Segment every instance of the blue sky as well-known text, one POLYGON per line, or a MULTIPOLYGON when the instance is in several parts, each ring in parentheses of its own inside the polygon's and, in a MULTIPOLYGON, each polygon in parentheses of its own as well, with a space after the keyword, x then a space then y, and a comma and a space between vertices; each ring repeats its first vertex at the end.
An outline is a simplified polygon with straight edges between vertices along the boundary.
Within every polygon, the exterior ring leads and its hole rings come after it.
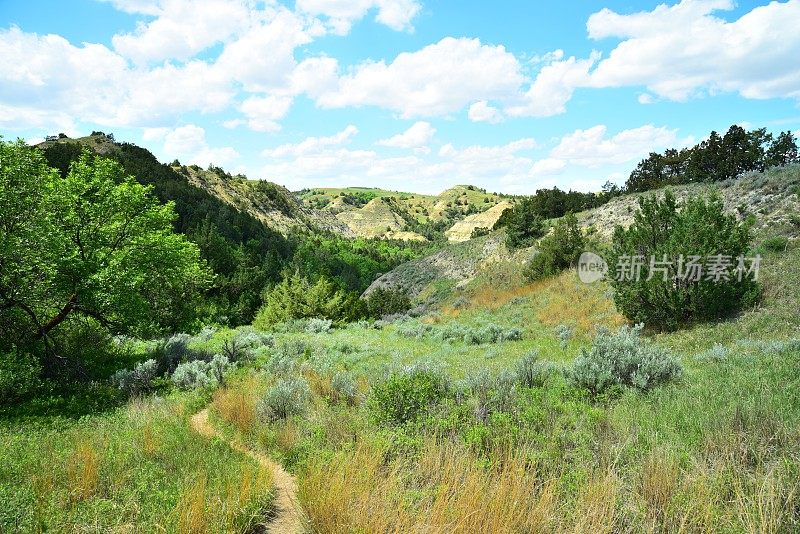
POLYGON ((471 183, 496 191, 524 193, 551 186, 595 191, 608 179, 622 183, 633 166, 650 151, 696 143, 714 129, 723 131, 733 123, 779 131, 800 129, 800 0, 767 3, 724 0, 686 0, 662 4, 647 1, 483 2, 404 0, 301 0, 285 3, 244 0, 89 0, 0 1, 0 134, 34 141, 60 131, 76 137, 98 129, 148 148, 164 161, 217 165, 292 188, 356 185, 435 193, 457 183, 471 183))

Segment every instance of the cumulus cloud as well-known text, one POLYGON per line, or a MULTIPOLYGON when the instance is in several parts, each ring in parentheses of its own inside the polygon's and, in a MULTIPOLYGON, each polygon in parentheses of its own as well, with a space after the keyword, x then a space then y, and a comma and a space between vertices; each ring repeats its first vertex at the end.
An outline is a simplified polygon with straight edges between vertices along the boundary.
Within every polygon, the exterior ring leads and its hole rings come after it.
POLYGON ((595 53, 589 59, 578 59, 571 57, 565 60, 554 60, 542 67, 532 84, 517 104, 513 105, 506 109, 507 114, 517 117, 546 117, 566 112, 565 104, 571 99, 575 89, 586 85, 589 80, 589 72, 598 57, 595 53))
POLYGON ((361 63, 352 72, 339 78, 337 89, 320 95, 316 103, 324 108, 373 105, 396 111, 404 118, 445 115, 458 111, 473 101, 507 98, 514 95, 524 80, 520 65, 516 58, 502 46, 486 45, 475 39, 448 37, 414 52, 400 53, 390 64, 383 61, 361 63))
POLYGON ((163 137, 163 152, 171 157, 177 157, 185 164, 195 164, 205 167, 210 164, 223 165, 235 160, 239 155, 237 151, 231 147, 212 148, 207 143, 204 129, 194 124, 189 124, 172 129, 149 130, 149 135, 163 137))
POLYGON ((158 2, 116 2, 117 5, 127 11, 155 15, 155 19, 146 23, 139 23, 135 32, 115 35, 112 39, 114 49, 122 55, 138 63, 168 60, 185 60, 216 43, 223 42, 248 24, 250 11, 245 1, 217 0, 206 0, 202 2, 188 2, 184 0, 163 0, 158 2))
POLYGON ((267 149, 262 152, 262 156, 274 158, 282 158, 292 156, 303 156, 320 153, 325 149, 332 146, 338 146, 346 144, 358 133, 358 128, 353 125, 348 125, 345 129, 331 136, 321 137, 309 137, 301 142, 294 144, 284 144, 272 149, 267 149))
POLYGON ((468 118, 474 122, 488 122, 494 124, 502 121, 502 113, 496 108, 490 105, 485 100, 481 100, 472 104, 469 108, 468 113, 468 118))
POLYGON ((411 22, 421 9, 420 3, 415 0, 297 0, 296 6, 299 11, 315 16, 323 16, 332 32, 341 35, 347 34, 350 30, 353 23, 362 18, 372 9, 377 9, 376 21, 398 31, 414 29, 411 22))
POLYGON ((436 130, 429 122, 419 121, 414 124, 403 132, 389 138, 378 141, 376 144, 381 146, 411 149, 424 149, 428 143, 432 140, 436 130))
POLYGON ((240 110, 247 118, 247 124, 251 130, 263 132, 274 132, 280 130, 281 126, 277 121, 285 117, 291 107, 293 99, 291 97, 281 96, 270 95, 262 97, 251 97, 245 100, 240 106, 240 110))
POLYGON ((603 125, 598 125, 587 129, 579 129, 563 137, 557 146, 551 150, 550 157, 562 161, 588 167, 596 167, 624 163, 640 157, 656 149, 674 145, 676 141, 676 130, 650 125, 624 130, 610 137, 607 136, 607 127, 603 125))
POLYGON ((652 11, 623 15, 606 8, 592 15, 587 22, 588 36, 593 39, 617 38, 621 40, 605 60, 600 61, 591 76, 591 85, 595 87, 645 86, 657 96, 672 100, 683 101, 699 94, 713 94, 721 92, 736 92, 746 98, 761 99, 779 97, 800 99, 800 33, 796 30, 800 22, 800 1, 774 2, 753 9, 732 22, 713 16, 715 12, 734 9, 733 0, 684 0, 674 6, 660 5, 652 11))

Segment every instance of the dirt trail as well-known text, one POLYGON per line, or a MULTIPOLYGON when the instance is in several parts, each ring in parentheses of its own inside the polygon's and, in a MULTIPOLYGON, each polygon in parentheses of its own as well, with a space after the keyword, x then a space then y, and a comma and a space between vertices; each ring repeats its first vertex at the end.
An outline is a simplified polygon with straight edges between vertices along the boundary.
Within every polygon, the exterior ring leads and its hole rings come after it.
MULTIPOLYGON (((300 506, 297 500, 297 484, 295 478, 284 470, 282 466, 267 456, 250 449, 236 440, 227 442, 231 448, 254 459, 260 464, 271 471, 276 490, 275 507, 275 517, 266 525, 268 533, 283 534, 294 534, 304 532, 302 513, 300 506)), ((207 407, 191 417, 191 424, 195 431, 207 438, 218 437, 224 439, 209 422, 207 407)))

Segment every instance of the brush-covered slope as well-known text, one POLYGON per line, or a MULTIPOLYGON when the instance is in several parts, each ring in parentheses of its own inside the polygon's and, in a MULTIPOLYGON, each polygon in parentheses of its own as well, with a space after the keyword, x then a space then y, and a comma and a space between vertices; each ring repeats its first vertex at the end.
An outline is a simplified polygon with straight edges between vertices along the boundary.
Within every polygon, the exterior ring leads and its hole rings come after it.
MULTIPOLYGON (((184 181, 191 186, 201 190, 241 212, 246 213, 267 227, 285 236, 294 231, 312 231, 319 230, 336 232, 346 237, 356 237, 348 228, 329 213, 319 211, 304 205, 299 198, 282 186, 266 181, 249 179, 242 175, 232 175, 217 166, 205 170, 195 165, 187 166, 178 165, 176 160, 169 168, 173 171, 173 178, 184 181)), ((127 143, 117 143, 110 137, 98 132, 92 135, 75 139, 64 137, 49 139, 38 146, 44 150, 57 145, 67 154, 74 156, 81 148, 86 148, 94 153, 119 159, 131 145, 127 143)))
POLYGON ((355 237, 354 233, 345 225, 328 212, 316 210, 305 205, 289 190, 277 184, 261 180, 250 180, 241 175, 232 175, 219 168, 205 170, 196 166, 174 166, 176 171, 187 178, 188 182, 212 194, 226 203, 250 214, 267 226, 285 235, 296 230, 321 230, 334 232, 347 237, 355 237))
POLYGON ((660 189, 652 192, 626 195, 613 199, 604 206, 578 214, 581 224, 586 227, 592 226, 601 236, 610 237, 616 225, 629 226, 632 222, 641 196, 654 194, 662 195, 668 190, 672 191, 678 200, 683 200, 700 195, 717 194, 723 201, 726 211, 741 219, 753 214, 756 220, 755 230, 771 226, 793 226, 792 217, 797 217, 800 210, 800 165, 791 165, 786 167, 770 169, 764 172, 748 174, 737 179, 714 184, 708 183, 689 184, 660 189))
MULTIPOLYGON (((475 222, 499 207, 463 220, 447 232, 454 241, 433 254, 410 261, 381 276, 366 290, 365 295, 380 287, 396 288, 405 291, 419 302, 438 302, 452 289, 465 287, 477 278, 492 278, 501 273, 519 272, 535 253, 535 247, 513 251, 506 248, 504 229, 473 239, 468 239, 474 227, 490 227, 475 222)), ((762 233, 767 230, 795 238, 800 236, 800 165, 794 165, 749 175, 719 184, 692 184, 667 188, 680 200, 691 196, 717 194, 722 198, 726 210, 741 219, 750 216, 755 218, 755 230, 762 233)), ((621 196, 598 208, 578 214, 580 223, 586 233, 591 233, 605 240, 610 239, 616 225, 630 226, 638 207, 638 200, 644 194, 664 195, 666 188, 647 193, 621 196)))

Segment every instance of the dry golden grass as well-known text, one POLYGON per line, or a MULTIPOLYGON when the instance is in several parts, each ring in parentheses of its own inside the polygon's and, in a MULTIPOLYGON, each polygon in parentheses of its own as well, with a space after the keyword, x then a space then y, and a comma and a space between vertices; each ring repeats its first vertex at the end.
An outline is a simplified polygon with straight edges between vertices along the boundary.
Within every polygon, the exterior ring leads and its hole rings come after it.
POLYGON ((641 471, 639 489, 645 503, 648 521, 654 528, 664 528, 671 523, 671 507, 673 499, 678 491, 680 480, 680 470, 677 462, 665 453, 653 451, 644 461, 641 471))
POLYGON ((247 434, 254 428, 256 420, 255 408, 259 392, 263 389, 259 380, 253 375, 243 380, 226 388, 218 390, 215 394, 211 405, 214 412, 224 420, 232 424, 240 433, 247 434))
MULTIPOLYGON (((599 325, 615 328, 626 323, 625 319, 616 309, 613 302, 605 293, 607 285, 599 284, 583 284, 577 277, 574 271, 570 270, 554 277, 522 285, 499 287, 484 284, 469 296, 469 308, 494 310, 500 308, 516 298, 530 297, 538 319, 541 323, 552 326, 564 324, 573 326, 582 333, 590 333, 599 325)), ((456 318, 463 312, 463 308, 444 307, 441 316, 456 318)))
POLYGON ((609 471, 604 474, 589 480, 583 488, 578 500, 577 507, 574 514, 575 519, 574 532, 578 534, 604 534, 611 533, 614 529, 617 494, 619 489, 619 481, 613 472, 609 471))
POLYGON ((537 318, 542 324, 552 325, 567 324, 573 326, 582 333, 591 333, 597 325, 613 328, 618 327, 626 323, 625 319, 616 309, 613 302, 605 294, 605 286, 600 284, 591 285, 580 282, 573 271, 568 271, 558 276, 542 281, 539 293, 540 302, 538 306, 537 318))
POLYGON ((207 479, 205 473, 201 473, 196 476, 195 481, 181 496, 173 511, 177 519, 177 530, 182 533, 191 534, 201 534, 208 531, 208 517, 206 511, 206 491, 207 479))
POLYGON ((160 439, 153 427, 152 422, 147 422, 142 429, 142 449, 145 454, 152 457, 157 454, 160 448, 160 439))
MULTIPOLYGON (((234 480, 229 482, 224 491, 223 502, 225 506, 225 524, 232 526, 237 523, 242 510, 247 508, 251 502, 271 493, 274 488, 272 472, 264 466, 260 465, 245 469, 238 481, 234 480)), ((251 517, 244 523, 250 523, 258 517, 251 517)))
POLYGON ((275 430, 275 444, 280 451, 287 452, 295 448, 301 439, 301 435, 300 430, 296 423, 290 420, 286 420, 277 424, 275 430))
POLYGON ((483 533, 548 532, 555 528, 557 502, 553 483, 538 483, 533 471, 525 467, 523 460, 513 458, 494 468, 481 467, 477 458, 462 447, 450 443, 442 445, 432 442, 426 443, 419 458, 386 464, 383 451, 378 447, 360 441, 353 450, 339 453, 326 461, 314 460, 303 472, 300 479, 300 499, 314 531, 335 533, 342 532, 428 532, 483 533))
POLYGON ((337 395, 331 384, 331 376, 321 374, 311 368, 304 368, 302 374, 308 383, 311 390, 317 397, 324 399, 333 400, 337 395))
POLYGON ((93 444, 87 441, 80 441, 73 452, 68 456, 66 470, 68 488, 69 488, 70 499, 74 501, 81 501, 91 497, 97 492, 100 476, 99 478, 100 457, 93 444))

